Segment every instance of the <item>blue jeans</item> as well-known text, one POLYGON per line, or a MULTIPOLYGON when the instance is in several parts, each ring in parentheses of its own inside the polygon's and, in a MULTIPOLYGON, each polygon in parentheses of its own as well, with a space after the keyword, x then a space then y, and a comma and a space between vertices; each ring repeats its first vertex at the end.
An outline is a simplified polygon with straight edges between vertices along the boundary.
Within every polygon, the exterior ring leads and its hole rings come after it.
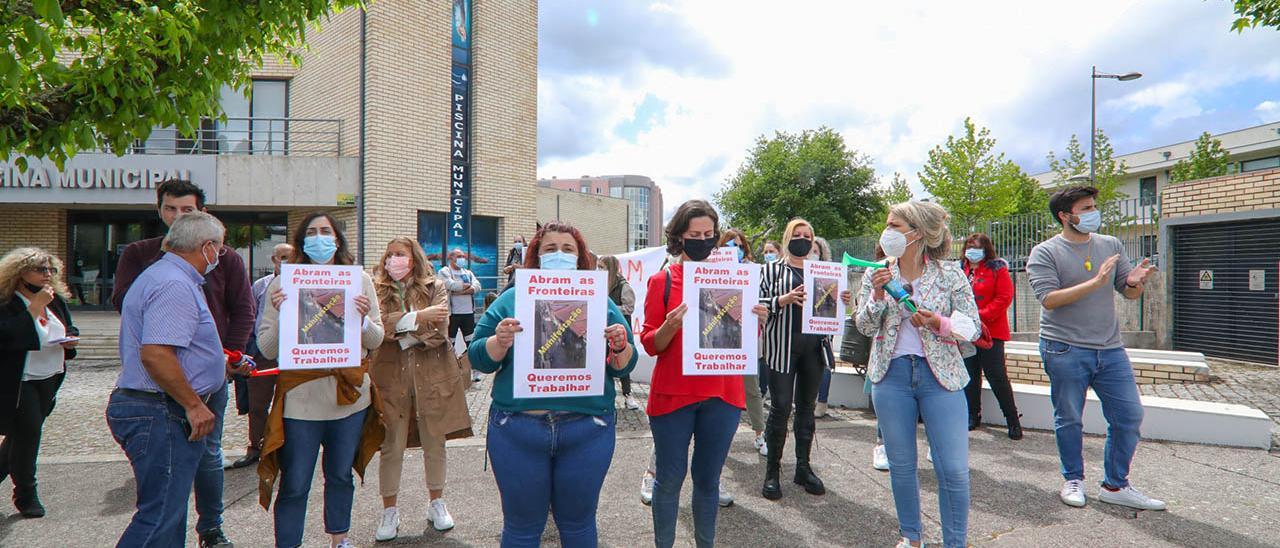
POLYGON ((823 403, 827 403, 828 401, 832 377, 832 369, 825 367, 823 367, 822 377, 818 389, 817 402, 823 403))
POLYGON ((185 545, 187 508, 200 456, 206 445, 204 440, 187 441, 189 428, 184 409, 171 399, 147 398, 115 391, 110 396, 106 416, 110 431, 129 459, 136 482, 136 512, 117 543, 118 547, 168 547, 185 545))
POLYGON ((1108 424, 1107 436, 1104 448, 1104 485, 1116 488, 1127 487, 1131 462, 1140 437, 1140 428, 1144 414, 1130 362, 1124 349, 1092 350, 1041 338, 1040 351, 1044 368, 1050 380, 1056 438, 1063 477, 1067 480, 1084 479, 1082 447, 1082 415, 1088 389, 1092 388, 1100 401, 1103 414, 1108 424))
POLYGON ((346 418, 329 421, 317 421, 284 419, 284 443, 279 452, 279 461, 281 470, 280 485, 274 508, 274 522, 277 547, 293 548, 302 545, 307 503, 319 451, 323 446, 324 496, 324 522, 326 534, 343 534, 349 530, 354 491, 353 467, 366 415, 370 411, 366 408, 346 418))
POLYGON ((917 418, 923 417, 926 433, 933 454, 933 465, 938 482, 940 513, 945 547, 962 547, 966 545, 967 521, 970 498, 970 483, 968 459, 967 400, 962 390, 948 391, 939 384, 923 356, 903 356, 892 360, 886 376, 873 386, 872 396, 890 467, 890 478, 901 535, 913 541, 921 540, 921 526, 916 436, 917 418))
POLYGON ((541 415, 492 409, 487 436, 487 445, 502 502, 503 524, 501 547, 539 547, 549 511, 554 515, 562 547, 596 547, 598 540, 596 515, 600 492, 615 449, 616 418, 614 414, 598 416, 556 411, 541 415))
POLYGON ((689 446, 693 440, 692 475, 693 486, 692 507, 696 545, 700 547, 709 547, 714 545, 718 503, 720 474, 740 419, 741 410, 717 398, 711 398, 681 408, 668 414, 649 417, 656 457, 656 471, 652 505, 656 546, 665 548, 674 545, 680 493, 689 464, 689 446))
POLYGON ((228 386, 224 384, 212 395, 207 404, 215 419, 213 430, 204 438, 205 450, 201 456, 194 483, 195 505, 198 517, 196 528, 197 533, 203 533, 218 529, 222 526, 224 483, 223 454, 222 445, 225 412, 228 401, 228 386))

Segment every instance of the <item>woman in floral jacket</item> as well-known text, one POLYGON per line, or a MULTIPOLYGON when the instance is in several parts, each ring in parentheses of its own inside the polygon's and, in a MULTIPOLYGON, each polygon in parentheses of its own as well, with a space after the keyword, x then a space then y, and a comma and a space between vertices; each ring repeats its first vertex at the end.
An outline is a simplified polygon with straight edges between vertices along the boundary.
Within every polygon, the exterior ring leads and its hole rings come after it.
POLYGON ((952 245, 947 225, 948 213, 938 205, 925 202, 908 202, 891 207, 880 243, 886 255, 894 259, 887 268, 866 271, 863 279, 856 319, 858 329, 873 340, 867 376, 873 384, 872 395, 889 460, 891 482, 902 538, 898 546, 921 546, 921 531, 916 442, 917 417, 923 418, 938 481, 944 546, 965 546, 969 500, 967 404, 963 390, 969 379, 958 345, 959 339, 974 340, 979 334, 979 314, 968 280, 957 263, 945 261, 952 245), (893 299, 884 287, 894 281, 908 294, 918 311, 913 313, 893 299))

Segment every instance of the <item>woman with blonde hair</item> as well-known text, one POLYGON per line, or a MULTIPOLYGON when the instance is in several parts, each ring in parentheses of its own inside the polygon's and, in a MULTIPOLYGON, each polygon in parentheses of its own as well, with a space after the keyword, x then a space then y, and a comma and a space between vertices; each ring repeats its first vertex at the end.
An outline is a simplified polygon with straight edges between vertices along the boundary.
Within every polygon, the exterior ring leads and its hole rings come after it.
POLYGON ((76 341, 66 339, 78 335, 65 301, 69 297, 65 284, 58 276, 63 266, 59 259, 39 248, 20 248, 7 253, 0 261, 0 410, 0 434, 5 435, 0 447, 0 481, 9 476, 14 484, 13 502, 20 514, 27 518, 41 518, 46 514, 37 493, 36 464, 44 421, 53 410, 57 393, 65 377, 66 361, 76 356, 76 341))
POLYGON ((466 402, 464 373, 445 334, 449 318, 448 291, 436 275, 417 241, 400 236, 389 243, 380 262, 374 267, 373 277, 385 335, 371 365, 371 377, 378 390, 387 432, 380 450, 379 484, 384 510, 376 535, 378 542, 396 539, 401 519, 397 506, 404 454, 407 447, 422 447, 429 500, 427 519, 438 532, 453 529, 454 523, 443 498, 446 476, 445 440, 472 436, 471 423, 466 402))
POLYGON ((968 279, 955 261, 946 261, 951 245, 947 211, 937 204, 912 201, 891 206, 879 243, 890 260, 889 267, 866 271, 861 285, 856 316, 857 329, 873 340, 868 367, 874 405, 885 444, 901 538, 898 547, 920 546, 922 542, 916 436, 917 419, 922 417, 937 479, 944 546, 965 547, 969 498, 967 403, 963 391, 969 379, 957 342, 978 338, 979 314, 968 279), (910 297, 916 312, 894 300, 884 286, 895 283, 910 297))

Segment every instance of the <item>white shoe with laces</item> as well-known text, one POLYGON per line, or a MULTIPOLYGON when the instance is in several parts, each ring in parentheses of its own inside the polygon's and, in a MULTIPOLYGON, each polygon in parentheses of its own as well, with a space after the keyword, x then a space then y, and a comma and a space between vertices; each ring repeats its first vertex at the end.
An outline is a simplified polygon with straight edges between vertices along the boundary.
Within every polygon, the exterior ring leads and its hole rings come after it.
POLYGON ((375 537, 376 541, 387 541, 396 539, 398 535, 398 528, 400 524, 400 519, 397 507, 389 507, 384 510, 380 524, 376 531, 375 537))
POLYGON ((1103 487, 1099 493, 1098 500, 1106 503, 1124 506, 1141 510, 1153 510, 1158 511, 1167 509, 1165 502, 1149 497, 1131 486, 1127 486, 1117 491, 1111 491, 1103 487))
POLYGON ((828 412, 828 403, 824 402, 818 402, 815 407, 814 416, 817 418, 822 418, 827 416, 828 412))
POLYGON ((642 479, 642 482, 640 492, 640 497, 643 504, 647 505, 651 505, 653 496, 655 477, 646 472, 642 479))
POLYGON ((755 448, 756 448, 761 456, 767 456, 768 453, 767 444, 762 433, 756 436, 753 443, 755 448))
POLYGON ((431 522, 434 529, 441 532, 451 530, 454 526, 454 521, 447 508, 446 504, 441 497, 430 502, 428 516, 428 520, 431 522))
POLYGON ((734 500, 732 494, 727 491, 723 482, 723 480, 719 485, 719 495, 718 502, 720 507, 728 507, 734 505, 734 500))
POLYGON ((881 445, 876 445, 873 451, 873 468, 880 471, 889 471, 889 464, 885 447, 882 443, 881 445))
MULTIPOLYGON (((916 548, 911 543, 911 541, 905 537, 902 537, 899 542, 895 546, 895 548, 916 548)), ((920 545, 923 546, 923 544, 920 545)))
POLYGON ((626 408, 630 410, 640 410, 641 407, 638 401, 631 395, 627 395, 624 399, 624 403, 626 408))
POLYGON ((331 544, 331 548, 356 548, 355 544, 348 538, 344 538, 342 541, 336 544, 331 544))
POLYGON ((1060 492, 1060 498, 1064 504, 1074 507, 1084 507, 1086 504, 1086 497, 1084 487, 1083 480, 1066 480, 1063 485, 1060 492))

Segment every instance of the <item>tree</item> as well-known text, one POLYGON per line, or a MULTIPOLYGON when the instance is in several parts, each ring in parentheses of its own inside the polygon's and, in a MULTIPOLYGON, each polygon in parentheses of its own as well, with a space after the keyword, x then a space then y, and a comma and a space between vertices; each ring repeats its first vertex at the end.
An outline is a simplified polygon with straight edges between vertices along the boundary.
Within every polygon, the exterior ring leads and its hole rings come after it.
POLYGON ((894 172, 892 182, 885 188, 880 189, 880 195, 883 201, 887 205, 891 205, 906 202, 912 200, 914 195, 908 183, 903 176, 898 172, 894 172))
POLYGON ((156 3, 125 0, 0 0, 0 139, 0 159, 16 154, 50 158, 60 165, 77 152, 101 147, 122 154, 133 141, 147 138, 153 127, 173 125, 182 135, 194 135, 202 117, 220 115, 219 98, 224 84, 243 91, 250 81, 250 73, 270 53, 298 64, 297 49, 303 46, 307 27, 345 8, 362 5, 361 0, 174 0, 156 3))
POLYGON ((1047 211, 1048 195, 1035 179, 1021 172, 1017 182, 1014 195, 1014 214, 1027 214, 1047 211))
MULTIPOLYGON (((1123 161, 1116 161, 1113 157, 1114 151, 1103 131, 1098 129, 1095 139, 1096 173, 1092 186, 1099 189, 1098 204, 1114 204, 1129 197, 1118 189, 1126 173, 1126 167, 1123 161)), ((1072 135, 1067 147, 1065 157, 1059 158, 1051 151, 1047 156, 1050 169, 1056 173, 1052 188, 1059 188, 1076 182, 1072 180, 1084 177, 1086 185, 1089 172, 1089 158, 1087 152, 1083 151, 1076 136, 1072 135)))
POLYGON ((797 133, 777 132, 771 140, 761 135, 737 172, 714 197, 727 223, 751 233, 777 238, 789 219, 802 216, 813 225, 817 235, 832 239, 857 235, 870 224, 881 203, 874 187, 875 178, 870 159, 846 147, 843 137, 831 128, 822 127, 797 133))
POLYGON ((1260 26, 1268 26, 1280 29, 1280 0, 1235 0, 1233 11, 1239 17, 1232 22, 1232 30, 1242 33, 1245 29, 1260 26))
POLYGON ((1170 182, 1177 182, 1207 178, 1225 175, 1228 171, 1228 153, 1222 146, 1221 141, 1213 138, 1208 132, 1204 132, 1196 141, 1194 148, 1189 157, 1176 162, 1170 173, 1170 182))
POLYGON ((995 151, 995 141, 987 128, 979 128, 967 117, 964 122, 964 132, 960 137, 948 136, 946 143, 932 149, 919 177, 924 187, 952 216, 954 225, 971 231, 980 220, 1004 217, 1015 212, 1018 187, 1025 175, 1015 163, 995 151))

